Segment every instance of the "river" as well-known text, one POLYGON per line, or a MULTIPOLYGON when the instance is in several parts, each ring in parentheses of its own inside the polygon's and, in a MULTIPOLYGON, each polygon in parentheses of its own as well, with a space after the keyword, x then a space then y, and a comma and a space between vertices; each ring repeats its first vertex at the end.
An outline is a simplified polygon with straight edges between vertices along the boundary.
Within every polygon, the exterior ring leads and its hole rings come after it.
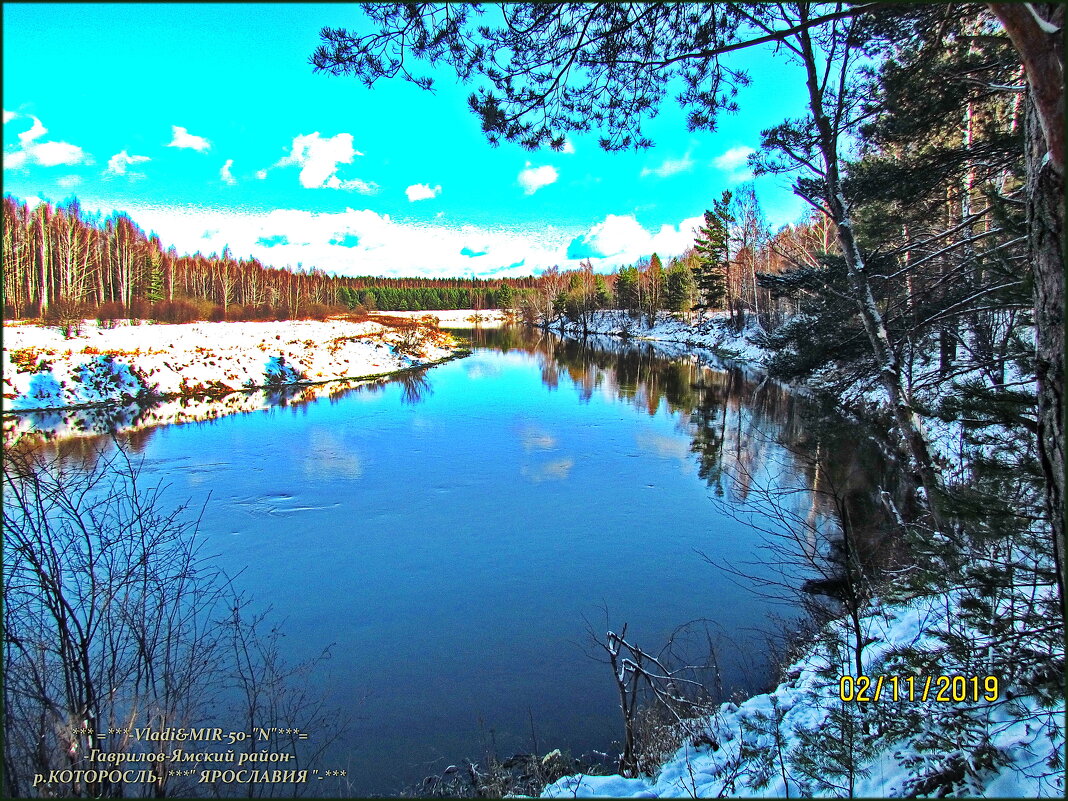
MULTIPOLYGON (((349 722, 347 730, 327 751, 316 767, 346 770, 344 795, 395 794, 463 759, 555 748, 578 754, 616 749, 622 733, 615 684, 595 639, 626 624, 629 639, 655 652, 681 623, 701 619, 715 640, 724 694, 760 691, 773 679, 770 650, 780 618, 797 616, 796 609, 750 591, 712 561, 754 578, 777 578, 759 521, 744 512, 794 487, 789 512, 814 521, 825 513, 804 489, 813 483, 812 449, 831 450, 840 492, 869 498, 874 456, 853 438, 814 433, 805 401, 750 369, 709 359, 665 358, 648 345, 607 340, 580 343, 525 329, 472 331, 473 355, 395 380, 259 411, 143 430, 125 437, 147 480, 166 483, 166 499, 203 508, 200 530, 208 549, 284 635, 282 652, 289 665, 331 651, 308 675, 310 697, 349 722)), ((103 440, 83 439, 53 446, 81 459, 103 440)))

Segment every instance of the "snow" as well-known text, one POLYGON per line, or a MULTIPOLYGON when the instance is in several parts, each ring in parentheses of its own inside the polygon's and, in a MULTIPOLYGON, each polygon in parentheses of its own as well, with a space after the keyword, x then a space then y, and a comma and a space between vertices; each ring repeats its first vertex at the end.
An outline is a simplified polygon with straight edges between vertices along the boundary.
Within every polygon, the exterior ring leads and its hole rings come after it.
MULTIPOLYGON (((831 797, 842 794, 842 788, 820 787, 790 765, 790 756, 804 747, 803 736, 832 737, 836 731, 830 714, 842 705, 838 676, 852 674, 848 657, 829 642, 846 642, 851 636, 842 622, 834 622, 807 654, 784 671, 787 678, 769 693, 757 695, 739 704, 723 703, 712 715, 690 724, 691 740, 663 764, 656 776, 632 778, 582 775, 563 777, 545 788, 542 797, 831 797), (787 764, 784 772, 773 755, 777 753, 769 723, 776 719, 787 764)), ((1008 764, 977 771, 970 777, 975 795, 991 797, 1063 797, 1064 773, 1045 764, 1055 752, 1064 757, 1064 701, 1044 710, 1028 695, 1013 701, 1023 709, 1010 712, 1003 686, 999 702, 948 703, 911 701, 925 718, 965 714, 984 722, 990 745, 1001 753, 1008 764)), ((865 639, 872 640, 864 649, 864 675, 907 675, 896 656, 906 649, 931 650, 938 646, 932 632, 957 616, 959 593, 953 592, 896 604, 875 604, 863 619, 865 639)), ((906 795, 917 774, 913 760, 926 756, 913 746, 919 732, 897 738, 871 755, 855 770, 853 792, 856 797, 890 797, 906 795)), ((858 705, 852 701, 853 710, 878 723, 878 704, 858 705)), ((965 674, 961 666, 944 664, 943 675, 965 674)))
MULTIPOLYGON (((726 702, 707 717, 684 723, 678 741, 686 743, 650 777, 576 775, 561 778, 544 789, 544 797, 751 797, 828 796, 887 797, 938 793, 946 789, 946 782, 922 785, 921 775, 960 773, 953 787, 958 794, 992 797, 1064 797, 1064 701, 1043 708, 1036 696, 1002 686, 999 700, 957 703, 918 699, 899 702, 919 714, 916 728, 857 753, 851 788, 847 778, 797 768, 814 741, 828 748, 841 741, 842 710, 878 725, 879 703, 842 702, 838 678, 856 671, 845 646, 853 636, 843 620, 830 623, 803 657, 783 671, 786 679, 773 690, 736 704, 726 702), (946 737, 945 720, 965 720, 981 734, 984 752, 972 743, 949 743, 932 750, 924 739, 946 737), (996 755, 983 762, 983 753, 996 755)), ((904 677, 915 671, 903 654, 920 653, 944 675, 976 675, 976 666, 953 664, 936 631, 955 627, 963 639, 980 639, 982 632, 962 631, 961 590, 952 590, 907 601, 871 602, 863 616, 863 671, 868 676, 904 677)), ((703 316, 690 323, 674 315, 661 315, 654 326, 618 310, 592 313, 585 328, 588 332, 656 343, 658 350, 677 344, 689 356, 706 350, 762 366, 770 354, 761 346, 763 332, 752 318, 737 335, 723 314, 703 316)), ((963 421, 916 415, 947 481, 965 483, 973 446, 966 446, 963 421)), ((979 375, 939 375, 936 363, 913 375, 919 407, 932 410, 960 382, 979 375)), ((837 395, 844 409, 885 410, 889 399, 881 384, 856 382, 837 395)), ((832 365, 807 382, 810 389, 841 387, 841 376, 832 365)), ((1010 362, 1006 367, 1006 383, 1026 391, 1029 383, 1010 362)), ((582 326, 558 320, 546 326, 571 336, 583 336, 582 326)), ((977 449, 989 456, 992 445, 980 445, 977 449)), ((1013 447, 1006 431, 1005 447, 1013 447)))
MULTIPOLYGON (((697 315, 690 321, 672 313, 660 312, 651 327, 644 315, 637 317, 620 310, 602 310, 590 313, 586 329, 590 333, 595 333, 663 343, 674 343, 689 346, 686 350, 702 348, 733 360, 762 364, 769 354, 760 344, 764 332, 755 316, 747 315, 745 326, 739 334, 734 331, 725 312, 697 315)), ((582 335, 582 325, 560 319, 549 324, 549 328, 571 336, 582 335)))
MULTIPOLYGON (((447 333, 428 330, 406 343, 402 332, 374 321, 355 322, 338 319, 323 321, 249 322, 235 323, 145 324, 129 321, 114 328, 101 328, 87 320, 78 335, 67 339, 56 329, 30 324, 4 323, 2 363, 3 411, 58 410, 108 405, 124 408, 149 399, 183 399, 183 403, 170 410, 176 419, 189 419, 192 399, 208 396, 218 399, 228 394, 258 388, 276 389, 291 384, 307 386, 346 379, 366 379, 445 360, 454 355, 459 347, 447 333)), ((266 403, 267 393, 258 398, 206 401, 197 412, 208 417, 266 403)), ((152 415, 159 422, 171 421, 157 405, 152 415)), ((5 418, 5 430, 23 427, 5 418)))
POLYGON ((428 316, 436 320, 439 325, 443 327, 465 328, 470 326, 489 327, 498 327, 507 323, 511 317, 508 313, 498 309, 475 310, 465 309, 458 310, 402 311, 385 311, 380 314, 392 317, 424 318, 428 316))

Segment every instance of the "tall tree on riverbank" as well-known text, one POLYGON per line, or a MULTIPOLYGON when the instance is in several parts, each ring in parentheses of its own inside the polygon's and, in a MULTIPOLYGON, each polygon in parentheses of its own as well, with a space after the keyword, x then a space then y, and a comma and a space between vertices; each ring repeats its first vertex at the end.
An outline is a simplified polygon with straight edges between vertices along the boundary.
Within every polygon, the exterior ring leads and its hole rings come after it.
MULTIPOLYGON (((929 445, 917 417, 911 394, 903 376, 899 357, 872 289, 866 257, 857 241, 853 216, 853 205, 844 184, 842 151, 857 119, 863 114, 862 102, 870 91, 863 76, 864 62, 876 56, 884 44, 881 21, 855 17, 829 22, 825 28, 815 30, 803 27, 783 43, 800 58, 805 70, 810 116, 798 123, 786 122, 766 132, 764 145, 770 152, 777 153, 791 170, 803 170, 794 191, 834 222, 852 299, 857 308, 897 425, 925 492, 927 504, 936 528, 943 531, 946 523, 942 510, 942 479, 934 465, 929 445)), ((776 23, 806 27, 812 12, 806 4, 799 4, 790 12, 769 12, 776 23)))
POLYGON ((695 308, 708 309, 730 308, 730 226, 733 220, 730 210, 731 191, 725 190, 720 198, 713 202, 713 208, 704 212, 704 224, 698 228, 694 248, 698 258, 694 273, 694 278, 700 299, 695 308))

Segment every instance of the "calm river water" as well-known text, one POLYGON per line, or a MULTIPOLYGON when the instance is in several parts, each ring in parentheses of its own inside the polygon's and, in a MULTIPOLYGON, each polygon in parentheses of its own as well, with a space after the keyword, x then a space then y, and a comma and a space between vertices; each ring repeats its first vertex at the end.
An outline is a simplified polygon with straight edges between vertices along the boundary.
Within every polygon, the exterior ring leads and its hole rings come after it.
MULTIPOLYGON (((168 499, 205 505, 201 527, 207 546, 284 632, 283 655, 294 664, 332 646, 331 657, 311 673, 311 695, 350 720, 348 730, 316 767, 347 770, 347 794, 394 794, 466 757, 480 762, 491 749, 502 759, 516 752, 562 748, 576 755, 596 749, 611 751, 622 734, 615 685, 590 636, 627 624, 632 640, 656 652, 678 625, 701 617, 722 635, 719 656, 726 689, 757 691, 770 680, 765 632, 776 629, 768 614, 789 612, 745 590, 701 555, 767 575, 759 530, 729 514, 732 506, 758 498, 763 487, 806 483, 812 470, 795 452, 809 436, 799 398, 741 368, 657 357, 647 345, 569 343, 540 332, 505 329, 473 333, 474 355, 390 383, 353 389, 342 395, 204 422, 161 427, 129 438, 149 479, 168 482, 168 499)), ((841 475, 864 474, 857 448, 842 448, 841 475)))

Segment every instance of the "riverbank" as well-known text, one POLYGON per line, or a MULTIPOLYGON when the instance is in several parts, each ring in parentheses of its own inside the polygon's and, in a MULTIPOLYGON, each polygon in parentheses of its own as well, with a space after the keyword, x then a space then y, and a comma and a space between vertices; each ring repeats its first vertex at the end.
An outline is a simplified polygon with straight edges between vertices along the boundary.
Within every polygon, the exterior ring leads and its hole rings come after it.
POLYGON ((572 775, 546 786, 543 797, 592 797, 902 797, 956 795, 971 797, 1063 797, 1064 788, 1064 701, 1045 702, 1035 695, 1020 695, 996 677, 954 682, 947 677, 975 676, 975 666, 958 663, 944 648, 941 632, 958 629, 963 591, 951 591, 896 603, 875 601, 861 620, 864 633, 864 675, 873 678, 870 688, 841 678, 856 673, 843 646, 853 636, 844 620, 829 623, 809 651, 784 671, 784 681, 773 690, 737 703, 724 703, 710 715, 679 724, 681 747, 650 777, 572 775), (915 671, 918 653, 937 657, 939 674, 927 690, 927 677, 915 671), (907 714, 912 729, 900 727, 907 714))
POLYGON ((679 344, 708 350, 724 358, 763 365, 768 353, 759 343, 764 332, 754 316, 747 317, 745 327, 740 331, 735 330, 726 312, 695 313, 689 320, 669 312, 660 312, 652 323, 643 315, 634 315, 624 310, 601 310, 588 313, 585 324, 569 321, 561 317, 543 326, 564 336, 575 337, 593 333, 630 339, 679 344))
MULTIPOLYGON (((907 581, 903 574, 930 569, 930 565, 906 565, 879 585, 879 596, 862 605, 858 622, 837 619, 819 630, 772 691, 727 703, 672 728, 678 751, 667 753, 653 775, 639 777, 574 775, 561 778, 543 789, 547 797, 884 797, 962 795, 974 797, 1061 797, 1064 792, 1064 696, 1057 689, 1064 665, 1063 647, 1049 621, 1057 613, 1057 595, 1047 576, 1052 566, 1042 542, 1033 539, 996 540, 1005 553, 994 553, 982 540, 983 525, 973 524, 975 541, 968 550, 939 532, 926 532, 932 552, 942 548, 965 563, 959 572, 933 573, 925 582, 907 581), (1003 570, 1017 570, 1031 578, 989 584, 1003 570), (857 674, 871 678, 870 687, 855 681, 857 674), (857 650, 863 652, 862 667, 856 668, 857 650)), ((686 344, 763 366, 771 354, 761 346, 763 333, 753 320, 736 334, 725 315, 704 316, 691 323, 670 315, 653 325, 615 310, 591 315, 584 325, 559 320, 546 327, 574 338, 593 332, 629 339, 686 344)), ((999 427, 989 426, 992 444, 969 444, 961 417, 937 412, 961 385, 981 375, 958 371, 940 381, 935 362, 913 387, 920 419, 942 477, 966 496, 974 480, 974 463, 991 457, 995 447, 1009 447, 1010 436, 998 438, 999 427)), ((831 392, 843 410, 884 426, 888 442, 894 437, 884 390, 873 381, 845 380, 828 367, 798 389, 831 392)), ((1010 364, 1005 369, 1008 385, 1025 390, 1034 388, 1010 364)))
MULTIPOLYGON (((626 340, 653 342, 663 346, 666 353, 676 356, 709 352, 721 358, 743 363, 756 370, 765 370, 773 353, 764 346, 766 334, 755 315, 747 315, 742 329, 736 329, 727 312, 697 312, 687 318, 672 312, 660 312, 651 325, 646 317, 619 310, 600 310, 588 314, 585 325, 560 317, 541 327, 571 338, 594 334, 626 340)), ((960 420, 943 418, 929 412, 939 406, 952 383, 937 376, 937 365, 912 386, 916 411, 926 434, 931 453, 948 481, 967 481, 966 456, 969 449, 965 441, 966 427, 960 420)), ((864 381, 857 380, 844 386, 832 367, 818 371, 805 382, 789 384, 791 391, 807 394, 820 393, 833 396, 841 413, 860 419, 883 419, 887 439, 894 437, 887 392, 875 378, 864 381)), ((1021 390, 1036 392, 1034 381, 1024 381, 1012 365, 1008 365, 1006 381, 1021 390)), ((982 379, 979 373, 956 373, 951 377, 958 383, 982 379)))
POLYGON ((4 324, 3 363, 3 411, 50 410, 163 398, 218 396, 244 390, 317 384, 344 379, 364 379, 438 362, 453 355, 459 347, 449 334, 415 320, 392 326, 373 320, 358 321, 336 319, 325 321, 250 322, 208 322, 169 325, 127 321, 108 329, 86 323, 75 336, 65 337, 58 329, 30 324, 4 324))
POLYGON ((486 309, 480 310, 460 309, 456 310, 407 311, 370 312, 372 319, 376 316, 381 315, 396 318, 421 319, 429 317, 436 321, 438 325, 447 328, 469 328, 473 327, 490 328, 496 328, 515 321, 515 315, 498 309, 486 309))

